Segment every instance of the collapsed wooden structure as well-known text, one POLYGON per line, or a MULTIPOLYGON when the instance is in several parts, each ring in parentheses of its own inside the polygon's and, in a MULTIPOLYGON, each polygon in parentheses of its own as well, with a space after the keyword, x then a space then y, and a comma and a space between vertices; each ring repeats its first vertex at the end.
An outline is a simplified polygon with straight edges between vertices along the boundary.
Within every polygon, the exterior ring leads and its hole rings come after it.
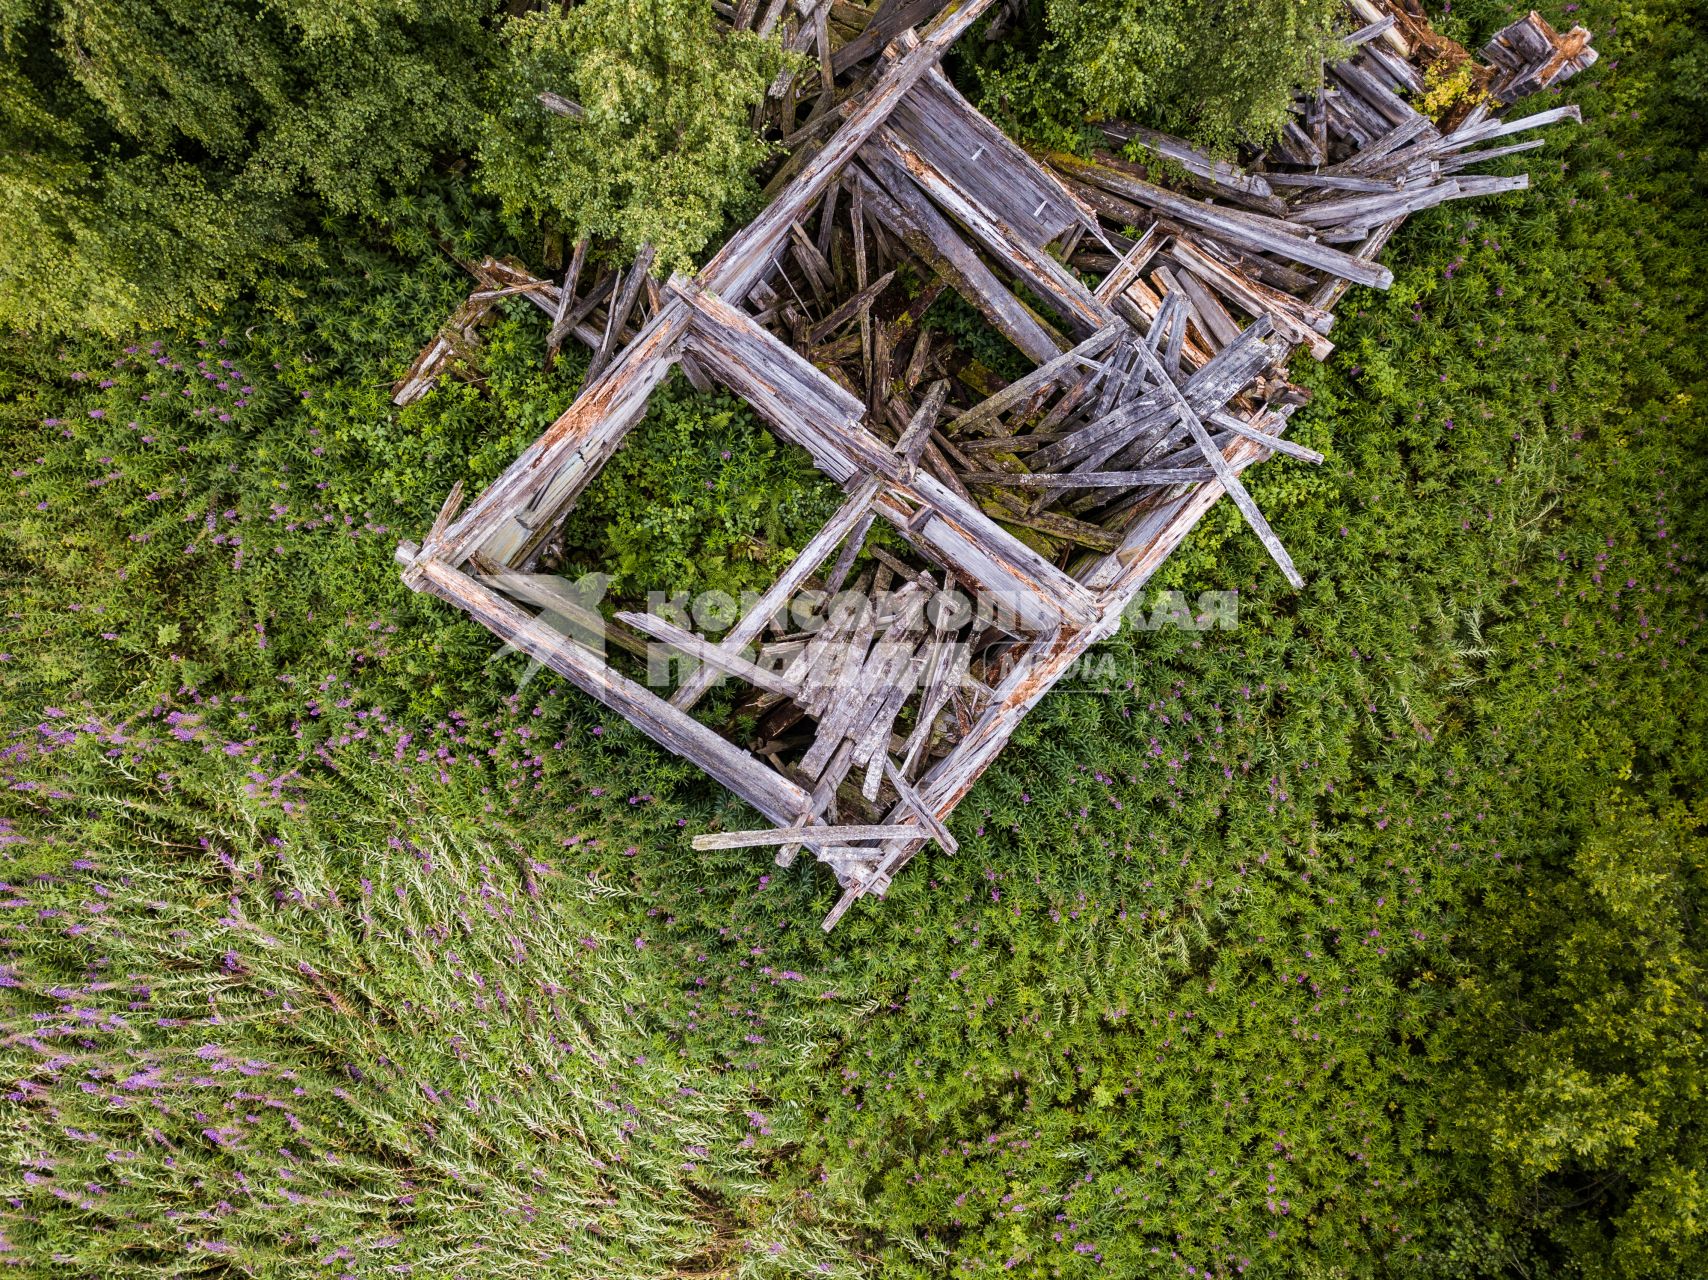
MULTIPOLYGON (((652 282, 649 253, 576 296, 587 248, 579 245, 561 286, 490 258, 476 269, 481 286, 398 386, 400 400, 418 394, 475 321, 470 309, 523 295, 552 317, 552 346, 573 334, 595 351, 579 398, 463 513, 454 494, 422 543, 398 548, 406 583, 442 597, 700 767, 776 825, 771 830, 698 836, 697 848, 775 845, 785 866, 804 848, 831 868, 843 890, 827 929, 864 893, 884 893, 897 870, 930 839, 955 849, 945 821, 1033 705, 1093 646, 1116 631, 1124 611, 1207 509, 1225 492, 1293 585, 1302 578, 1240 478, 1275 453, 1314 463, 1322 457, 1284 438, 1301 393, 1285 376, 1295 349, 1326 357, 1334 305, 1351 284, 1389 285, 1376 255, 1406 215, 1446 200, 1522 188, 1526 179, 1467 175, 1470 165, 1540 144, 1502 140, 1577 114, 1567 106, 1503 122, 1490 111, 1496 94, 1438 121, 1418 112, 1424 50, 1412 8, 1353 0, 1365 22, 1272 150, 1237 168, 1162 135, 1112 123, 1104 134, 1127 153, 1168 163, 1026 153, 965 101, 936 64, 991 0, 885 0, 855 37, 829 41, 828 18, 857 6, 745 0, 727 16, 738 23, 790 20, 820 54, 816 80, 783 85, 769 124, 795 143, 771 201, 694 277, 652 282), (577 498, 645 413, 650 392, 677 366, 698 385, 727 387, 846 493, 842 506, 748 612, 715 642, 664 616, 620 610, 608 625, 693 660, 665 698, 552 624, 574 608, 539 575, 577 498), (1035 366, 1006 385, 935 340, 920 317, 952 289, 1035 366), (751 735, 739 742, 691 714, 714 682, 728 676, 748 685, 751 735), (868 537, 878 521, 894 533, 895 552, 868 537), (803 626, 798 599, 811 587, 816 610, 803 626)), ((1584 32, 1559 36, 1533 15, 1495 38, 1484 84, 1545 86, 1594 59, 1584 32)))

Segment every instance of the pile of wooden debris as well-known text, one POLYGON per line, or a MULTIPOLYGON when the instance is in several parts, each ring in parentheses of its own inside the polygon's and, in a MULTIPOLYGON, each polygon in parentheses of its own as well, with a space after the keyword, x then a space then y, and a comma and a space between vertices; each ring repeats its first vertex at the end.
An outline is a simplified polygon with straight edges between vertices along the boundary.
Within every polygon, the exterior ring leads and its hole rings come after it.
POLYGON ((1239 477, 1277 452, 1310 463, 1322 457, 1283 438, 1303 394, 1285 374, 1294 350, 1327 356, 1333 306, 1351 283, 1387 287, 1392 275, 1373 260, 1406 215, 1448 200, 1523 188, 1526 179, 1467 176, 1468 166, 1540 144, 1502 140, 1578 114, 1567 106, 1503 122, 1492 108, 1593 62, 1586 32, 1556 33, 1533 14, 1495 37, 1478 68, 1401 0, 1354 0, 1359 28, 1275 147, 1232 166, 1165 135, 1113 124, 1104 133, 1129 156, 1029 155, 968 104, 936 64, 990 1, 886 0, 879 7, 744 0, 727 15, 818 51, 818 66, 775 87, 761 122, 792 146, 766 208, 693 279, 651 280, 651 255, 594 273, 580 244, 560 285, 491 258, 473 269, 481 285, 396 388, 403 404, 469 351, 478 318, 503 296, 525 296, 552 318, 550 352, 573 335, 595 353, 584 390, 563 416, 460 516, 455 494, 423 543, 398 548, 406 583, 441 596, 695 763, 777 825, 771 830, 699 837, 702 847, 776 845, 785 864, 803 847, 829 866, 844 890, 825 928, 932 839, 953 850, 945 820, 1036 702, 1101 639, 1205 511, 1226 492, 1292 584, 1301 576, 1239 477), (555 590, 540 584, 568 511, 645 411, 650 393, 677 366, 697 385, 725 387, 846 491, 846 502, 760 600, 715 642, 662 617, 624 610, 607 621, 613 638, 630 649, 656 643, 695 661, 693 671, 665 698, 563 630, 555 590), (1006 384, 919 321, 946 291, 959 294, 1036 367, 1006 384), (713 682, 730 676, 752 687, 740 742, 690 714, 713 682), (1418 110, 1430 66, 1473 66, 1474 101, 1433 118, 1418 110), (908 550, 897 555, 867 539, 880 519, 908 550))

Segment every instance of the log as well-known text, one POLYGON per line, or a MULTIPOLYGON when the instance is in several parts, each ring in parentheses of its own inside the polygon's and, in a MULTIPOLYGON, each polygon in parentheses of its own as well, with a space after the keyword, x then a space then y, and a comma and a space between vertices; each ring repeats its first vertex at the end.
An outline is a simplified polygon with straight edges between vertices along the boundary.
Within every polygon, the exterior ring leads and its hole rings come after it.
POLYGON ((1390 288, 1393 278, 1391 271, 1301 237, 1299 229, 1280 220, 1253 214, 1239 214, 1185 197, 1149 183, 1065 153, 1051 152, 1047 158, 1056 169, 1120 196, 1162 210, 1170 216, 1261 252, 1274 252, 1293 261, 1325 271, 1354 282, 1382 289, 1390 288))
POLYGON ((798 685, 780 675, 753 662, 731 649, 708 640, 655 615, 631 611, 618 611, 614 616, 620 621, 704 663, 740 677, 755 686, 791 699, 796 698, 800 691, 798 685))
POLYGON ((1022 352, 1040 364, 1056 356, 1064 344, 1028 309, 999 280, 903 170, 881 154, 865 156, 876 176, 857 173, 855 179, 864 185, 866 207, 932 269, 949 281, 954 288, 1022 352))
POLYGON ((843 844, 861 840, 875 840, 917 837, 921 833, 918 825, 873 824, 869 825, 832 825, 804 824, 780 828, 708 833, 692 836, 691 845, 697 851, 723 850, 804 843, 808 839, 843 844))
POLYGON ((1177 407, 1180 416, 1214 472, 1217 480, 1226 491, 1294 589, 1303 588, 1303 580, 1285 549, 1219 449, 1215 447, 1200 418, 1184 394, 1169 380, 1158 358, 1146 344, 1138 347, 1141 358, 1177 407))

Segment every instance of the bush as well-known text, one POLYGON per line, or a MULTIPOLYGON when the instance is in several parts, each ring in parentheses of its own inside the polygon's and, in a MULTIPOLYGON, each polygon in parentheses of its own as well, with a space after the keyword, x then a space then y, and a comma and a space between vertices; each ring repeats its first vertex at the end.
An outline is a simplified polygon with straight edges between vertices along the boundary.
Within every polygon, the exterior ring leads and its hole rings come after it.
POLYGON ((509 211, 551 221, 572 235, 616 241, 625 257, 649 241, 657 248, 659 269, 687 269, 730 217, 752 212, 757 191, 751 172, 769 151, 749 126, 751 114, 784 62, 776 41, 724 28, 708 5, 690 0, 588 0, 578 6, 551 7, 506 24, 504 58, 494 74, 495 101, 480 148, 483 183, 509 211), (536 99, 542 90, 561 94, 584 109, 579 119, 551 114, 536 99))

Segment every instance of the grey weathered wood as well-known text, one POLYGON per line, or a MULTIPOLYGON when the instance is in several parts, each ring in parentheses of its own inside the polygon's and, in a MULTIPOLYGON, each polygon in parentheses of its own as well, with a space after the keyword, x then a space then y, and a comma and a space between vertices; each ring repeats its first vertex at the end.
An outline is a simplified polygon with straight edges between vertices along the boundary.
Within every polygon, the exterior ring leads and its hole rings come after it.
POLYGON ((1171 245, 1171 255, 1183 268, 1226 296, 1255 316, 1267 316, 1277 331, 1293 343, 1306 346, 1314 359, 1323 360, 1333 351, 1334 345, 1322 333, 1333 321, 1327 312, 1252 280, 1219 261, 1183 236, 1171 245))
POLYGON ((1108 303, 1125 291, 1132 282, 1139 278, 1164 241, 1166 234, 1160 226, 1154 222, 1144 230, 1111 271, 1098 284, 1094 294, 1102 301, 1108 303))
POLYGON ((1265 175, 1245 172, 1224 161, 1216 160, 1182 140, 1157 131, 1128 124, 1105 123, 1101 128, 1104 135, 1114 141, 1136 143, 1172 162, 1207 185, 1243 196, 1269 198, 1273 193, 1265 175))
POLYGON ((1261 444, 1270 450, 1313 464, 1322 464, 1325 460, 1323 455, 1306 447, 1264 431, 1260 423, 1223 411, 1218 411, 1205 415, 1205 420, 1245 438, 1261 444))
POLYGON ((896 453, 904 459, 904 475, 911 479, 916 470, 919 454, 929 440, 930 432, 941 412, 949 387, 948 381, 941 379, 934 383, 896 443, 896 453))
POLYGON ((642 245, 635 258, 624 281, 621 292, 616 298, 608 321, 605 340, 589 365, 588 380, 596 377, 604 368, 614 354, 616 337, 627 323, 656 255, 656 248, 649 242, 642 245))
POLYGON ((657 313, 611 366, 589 382, 568 409, 488 488, 447 532, 443 554, 450 564, 460 563, 471 551, 488 544, 488 556, 506 564, 528 537, 531 528, 518 525, 514 514, 531 505, 541 516, 533 527, 550 520, 594 475, 645 411, 648 395, 670 370, 679 340, 689 327, 691 310, 679 301, 657 313))
POLYGON ((1049 489, 1118 489, 1191 483, 1214 479, 1216 474, 1206 466, 1180 468, 1155 468, 1132 471, 1085 471, 1042 473, 1016 472, 987 472, 969 473, 964 478, 968 484, 996 487, 1011 487, 1049 489))
POLYGON ((895 277, 893 269, 858 290, 823 319, 809 328, 806 333, 805 340, 807 345, 816 346, 855 317, 868 317, 871 305, 895 277))
POLYGON ((1039 249, 1078 228, 1094 227, 1094 217, 1048 172, 967 101, 938 68, 934 68, 906 95, 886 123, 910 150, 920 155, 964 199, 1010 229, 1031 247, 1039 249))
POLYGON ((457 606, 506 642, 549 668, 638 727, 665 748, 689 760, 774 822, 786 823, 809 806, 809 793, 641 686, 608 667, 544 623, 534 619, 504 597, 441 560, 432 557, 415 561, 413 585, 457 606))
POLYGON ((1183 421, 1213 470, 1217 479, 1294 588, 1302 588, 1303 580, 1285 549, 1221 452, 1213 445, 1209 433, 1185 395, 1168 380, 1157 357, 1146 345, 1139 346, 1140 356, 1173 400, 1183 421))
POLYGON ((545 109, 555 114, 578 120, 585 118, 586 113, 583 107, 574 101, 552 91, 538 93, 537 99, 545 109))
MULTIPOLYGON (((884 648, 882 640, 867 653, 866 644, 876 624, 875 610, 868 610, 855 634, 848 660, 838 672, 837 696, 830 700, 819 723, 818 734, 801 760, 800 767, 808 776, 816 776, 828 762, 843 740, 854 738, 865 725, 861 715, 871 697, 888 692, 884 689, 873 690, 879 675, 893 660, 894 648, 884 648)), ((906 629, 923 608, 924 594, 916 584, 908 583, 895 596, 896 608, 908 611, 891 624, 891 629, 906 629)), ((859 751, 856 741, 855 756, 857 762, 859 751)))
POLYGON ((1020 350, 1039 363, 1050 359, 1063 348, 1053 335, 1003 284, 899 165, 880 153, 863 156, 876 178, 859 173, 855 180, 865 183, 865 207, 951 284, 1020 350))
POLYGON ((1352 281, 1384 289, 1391 285, 1393 277, 1389 270, 1303 238, 1298 229, 1282 221, 1260 215, 1227 210, 1185 197, 1115 170, 1063 153, 1051 152, 1048 160, 1060 171, 1110 191, 1119 196, 1156 208, 1185 223, 1205 228, 1241 244, 1323 270, 1352 281))
POLYGON ((570 332, 570 327, 567 319, 586 259, 590 243, 588 237, 583 237, 576 242, 563 282, 559 288, 559 295, 547 341, 546 354, 546 363, 548 370, 555 361, 564 340, 570 332))
MULTIPOLYGON (((893 161, 939 205, 1040 296, 1044 298, 1081 338, 1111 323, 1114 314, 1052 256, 968 198, 928 158, 912 148, 896 131, 886 126, 880 127, 865 152, 870 162, 881 163, 871 152, 874 145, 883 147, 893 161)), ((879 174, 894 193, 897 184, 885 175, 879 174)))
POLYGON ((1301 188, 1327 190, 1340 190, 1369 193, 1389 193, 1402 189, 1402 184, 1395 179, 1372 178, 1355 175, 1317 171, 1313 172, 1274 172, 1267 175, 1272 185, 1285 188, 1301 188))
POLYGON ((753 283, 766 271, 792 224, 807 211, 908 90, 932 68, 953 41, 991 4, 992 0, 966 0, 958 5, 952 1, 924 34, 918 47, 901 56, 802 169, 788 187, 717 253, 699 275, 700 282, 732 303, 740 303, 753 283))
POLYGON ((1033 370, 972 407, 955 420, 957 434, 965 434, 971 430, 990 430, 1002 414, 1031 395, 1064 377, 1075 367, 1088 363, 1114 343, 1124 327, 1114 322, 1104 327, 1069 350, 1055 355, 1033 370))
POLYGON ((779 828, 705 833, 691 837, 692 847, 698 851, 723 850, 803 843, 808 840, 845 844, 857 841, 918 837, 921 827, 889 824, 836 825, 806 824, 779 828))
POLYGON ((1202 280, 1190 270, 1182 270, 1176 279, 1191 303, 1195 320, 1211 342, 1213 349, 1219 349, 1237 340, 1242 328, 1202 280))

